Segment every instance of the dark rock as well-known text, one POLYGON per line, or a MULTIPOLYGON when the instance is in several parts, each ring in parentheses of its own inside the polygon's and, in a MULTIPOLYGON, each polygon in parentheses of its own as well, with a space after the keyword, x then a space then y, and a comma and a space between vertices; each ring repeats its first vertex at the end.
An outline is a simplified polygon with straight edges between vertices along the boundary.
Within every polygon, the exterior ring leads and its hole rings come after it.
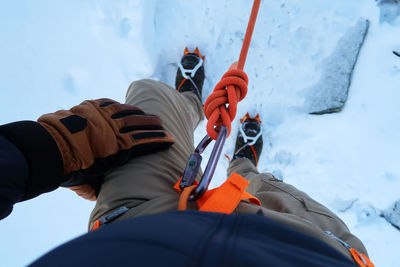
POLYGON ((318 83, 306 90, 305 109, 311 114, 322 114, 340 112, 347 101, 349 88, 351 84, 351 80, 353 71, 358 58, 359 53, 363 44, 369 28, 369 21, 361 18, 356 25, 350 28, 338 42, 332 54, 326 58, 323 62, 321 77, 318 83))
POLYGON ((380 9, 380 21, 381 23, 386 22, 390 24, 395 22, 396 20, 400 15, 400 2, 397 0, 379 0, 377 4, 380 9))
POLYGON ((390 207, 386 210, 382 212, 382 217, 383 217, 396 228, 399 230, 400 230, 400 200, 399 200, 396 202, 390 207))

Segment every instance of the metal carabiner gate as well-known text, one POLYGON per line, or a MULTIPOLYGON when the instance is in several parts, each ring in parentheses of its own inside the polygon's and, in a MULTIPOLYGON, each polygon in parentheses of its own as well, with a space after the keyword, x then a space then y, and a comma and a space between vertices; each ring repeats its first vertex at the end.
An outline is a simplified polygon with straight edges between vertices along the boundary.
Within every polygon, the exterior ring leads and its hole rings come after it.
MULTIPOLYGON (((215 144, 203 175, 198 185, 189 197, 189 200, 193 201, 199 199, 206 192, 214 174, 219 159, 225 142, 227 137, 228 131, 227 126, 218 126, 219 134, 215 144)), ((182 189, 189 186, 193 184, 195 180, 201 165, 202 159, 201 155, 212 140, 207 134, 198 145, 195 150, 191 155, 186 166, 181 182, 179 186, 182 189)))

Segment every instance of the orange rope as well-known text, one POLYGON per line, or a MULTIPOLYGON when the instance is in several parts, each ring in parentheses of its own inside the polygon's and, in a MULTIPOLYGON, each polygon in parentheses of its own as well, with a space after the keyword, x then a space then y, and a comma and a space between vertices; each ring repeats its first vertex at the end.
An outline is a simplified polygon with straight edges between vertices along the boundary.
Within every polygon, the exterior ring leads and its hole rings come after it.
POLYGON ((242 47, 238 63, 238 69, 243 70, 247 56, 248 50, 251 42, 252 36, 254 29, 258 13, 261 1, 262 0, 254 0, 254 1, 249 21, 242 47))
POLYGON ((231 123, 234 119, 236 115, 238 102, 242 100, 246 96, 247 92, 248 77, 244 71, 243 71, 256 21, 261 0, 254 0, 253 6, 242 47, 238 63, 234 63, 230 68, 223 76, 220 81, 215 87, 212 94, 207 99, 204 105, 204 110, 207 120, 208 118, 207 129, 207 133, 212 139, 216 140, 218 136, 218 132, 214 129, 217 125, 225 125, 228 129, 228 137, 231 130, 231 123), (228 109, 226 106, 228 103, 228 109))

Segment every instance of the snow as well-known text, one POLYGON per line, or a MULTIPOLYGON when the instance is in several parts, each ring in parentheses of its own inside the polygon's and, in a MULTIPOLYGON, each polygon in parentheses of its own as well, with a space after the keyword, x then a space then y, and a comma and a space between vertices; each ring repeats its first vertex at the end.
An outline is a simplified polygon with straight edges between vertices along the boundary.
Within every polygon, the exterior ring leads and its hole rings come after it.
MULTIPOLYGON (((245 69, 250 79, 248 97, 238 105, 237 119, 248 111, 254 115, 259 112, 263 123, 264 148, 259 163, 259 171, 270 172, 302 190, 334 211, 365 244, 372 260, 378 266, 398 266, 396 255, 400 241, 400 232, 381 216, 382 212, 389 210, 400 197, 400 166, 398 162, 400 147, 400 116, 398 110, 400 75, 400 59, 391 52, 399 50, 400 23, 398 18, 382 21, 384 9, 373 1, 276 0, 262 2, 245 69), (370 20, 370 28, 353 73, 347 103, 341 113, 318 116, 310 115, 304 111, 305 96, 304 90, 318 83, 323 74, 324 60, 332 54, 340 39, 361 17, 370 20)), ((142 78, 153 78, 173 85, 177 64, 186 45, 193 50, 197 45, 206 56, 205 66, 206 74, 203 99, 207 96, 231 63, 237 60, 251 7, 250 1, 242 0, 210 1, 159 1, 151 0, 129 1, 26 1, 6 1, 0 10, 0 113, 0 123, 29 119, 34 120, 45 113, 71 107, 85 100, 106 97, 124 101, 125 92, 131 81, 142 78)), ((0 222, 0 266, 24 266, 56 246, 85 233, 89 214, 94 204, 77 197, 68 190, 62 188, 32 200, 15 205, 13 213, 0 222)), ((228 163, 224 156, 220 161, 213 187, 223 182, 228 163)), ((238 124, 235 120, 231 137, 227 141, 224 153, 232 156, 238 124)), ((205 121, 195 131, 195 143, 205 135, 205 121)))

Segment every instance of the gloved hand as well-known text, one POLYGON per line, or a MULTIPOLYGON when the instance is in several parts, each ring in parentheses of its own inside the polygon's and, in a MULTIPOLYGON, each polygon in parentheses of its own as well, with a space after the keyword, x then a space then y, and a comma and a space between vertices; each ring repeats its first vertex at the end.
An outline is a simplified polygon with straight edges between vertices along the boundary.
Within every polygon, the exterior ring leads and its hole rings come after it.
POLYGON ((15 154, 21 153, 17 165, 27 170, 16 178, 12 175, 1 176, 0 191, 0 196, 9 200, 11 204, 29 199, 46 192, 50 192, 61 185, 69 187, 84 198, 94 200, 101 186, 103 174, 114 167, 123 164, 133 157, 169 148, 173 143, 173 139, 163 128, 159 117, 147 114, 138 108, 108 99, 101 99, 90 101, 85 101, 69 110, 62 110, 41 116, 37 122, 29 121, 21 121, 0 125, 0 136, 4 137, 3 142, 14 146, 15 154))
POLYGON ((63 158, 64 174, 69 179, 61 185, 71 188, 79 195, 87 199, 93 200, 101 185, 102 180, 101 176, 108 170, 113 167, 126 163, 130 158, 141 155, 151 153, 169 148, 174 142, 173 138, 163 129, 161 119, 157 116, 146 114, 138 108, 126 104, 122 104, 110 99, 101 99, 97 100, 86 101, 68 110, 63 110, 41 116, 38 121, 51 135, 55 140, 63 158))

